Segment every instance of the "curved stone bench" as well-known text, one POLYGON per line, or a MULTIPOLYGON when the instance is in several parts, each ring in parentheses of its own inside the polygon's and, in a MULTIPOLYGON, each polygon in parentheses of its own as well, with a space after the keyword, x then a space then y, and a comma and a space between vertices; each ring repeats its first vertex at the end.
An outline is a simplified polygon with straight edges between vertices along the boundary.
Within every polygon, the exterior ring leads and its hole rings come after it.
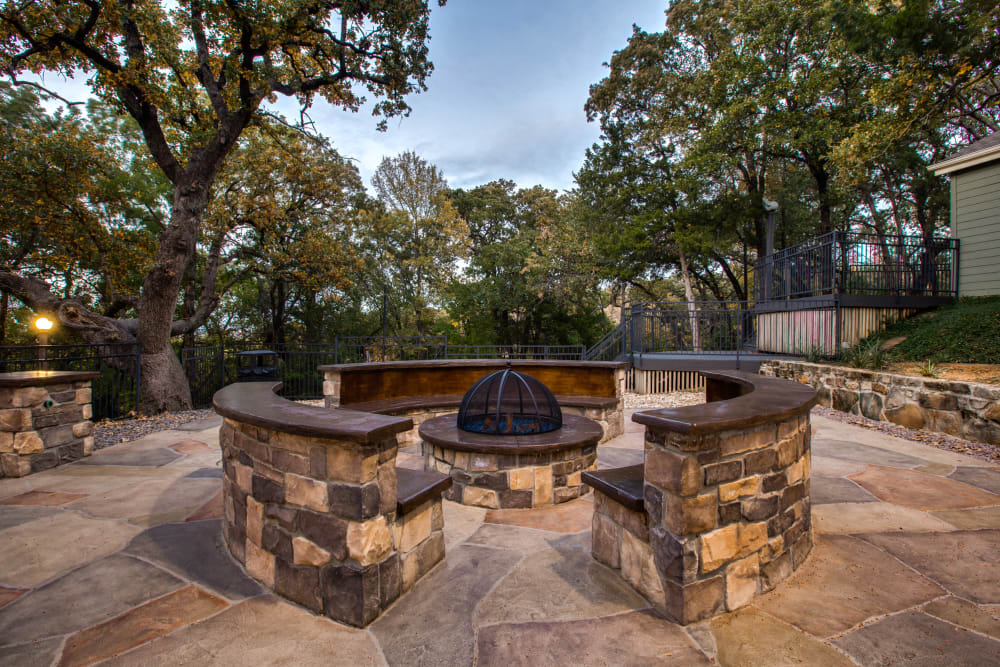
POLYGON ((643 465, 584 473, 583 480, 595 489, 592 557, 615 569, 655 607, 677 622, 686 624, 741 607, 756 595, 769 591, 801 565, 812 548, 809 493, 810 437, 809 409, 817 402, 814 390, 796 383, 739 372, 702 372, 706 379, 706 404, 634 413, 632 420, 645 426, 645 461, 643 465))
POLYGON ((426 420, 419 427, 419 434, 424 443, 425 467, 450 475, 454 482, 446 495, 449 500, 493 509, 528 508, 561 503, 574 499, 586 492, 581 474, 596 467, 597 444, 602 434, 601 428, 595 421, 575 415, 565 415, 562 428, 546 433, 502 436, 467 432, 457 426, 454 413, 426 420))
POLYGON ((281 383, 237 383, 224 388, 213 396, 214 409, 225 418, 219 434, 223 457, 224 538, 232 555, 260 582, 278 594, 335 620, 357 626, 368 624, 444 557, 442 494, 452 482, 446 474, 396 469, 397 435, 413 427, 409 419, 341 409, 333 410, 291 402, 275 394, 281 383))
MULTIPOLYGON (((417 428, 426 420, 457 411, 465 392, 479 379, 489 372, 507 367, 507 359, 489 360, 439 360, 331 365, 318 367, 324 374, 324 397, 326 407, 342 407, 374 413, 409 417, 415 425, 411 430, 398 436, 402 446, 419 443, 417 428)), ((586 417, 599 423, 603 431, 600 442, 604 442, 624 433, 624 412, 623 405, 627 364, 615 362, 555 361, 545 360, 511 360, 511 369, 534 376, 547 385, 556 397, 564 414, 586 417)))

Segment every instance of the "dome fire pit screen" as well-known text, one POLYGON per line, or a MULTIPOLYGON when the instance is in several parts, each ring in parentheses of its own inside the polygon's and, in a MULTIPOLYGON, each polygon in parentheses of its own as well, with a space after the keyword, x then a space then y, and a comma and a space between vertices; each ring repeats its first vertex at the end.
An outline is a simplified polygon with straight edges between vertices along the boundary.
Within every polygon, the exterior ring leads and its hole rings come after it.
POLYGON ((477 381, 464 395, 457 417, 457 427, 469 432, 496 435, 527 435, 551 432, 561 428, 563 421, 561 410, 552 392, 539 380, 529 375, 512 370, 508 362, 507 368, 489 374, 477 381))

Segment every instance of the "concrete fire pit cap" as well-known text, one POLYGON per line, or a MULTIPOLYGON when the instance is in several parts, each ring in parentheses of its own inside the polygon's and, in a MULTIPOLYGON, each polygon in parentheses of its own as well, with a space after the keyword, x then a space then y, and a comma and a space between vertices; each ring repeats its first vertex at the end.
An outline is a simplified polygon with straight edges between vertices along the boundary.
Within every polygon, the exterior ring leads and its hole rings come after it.
POLYGON ((36 371, 24 371, 0 373, 0 388, 18 388, 43 385, 61 384, 75 382, 89 381, 99 377, 99 373, 92 371, 54 371, 38 370, 36 371))
POLYGON ((213 406, 218 414, 235 421, 290 434, 326 439, 346 440, 364 444, 376 442, 413 428, 412 420, 408 418, 387 416, 353 410, 320 407, 293 402, 275 394, 281 389, 282 383, 247 382, 228 385, 213 395, 213 406))
POLYGON ((424 441, 448 449, 485 454, 531 454, 558 451, 595 445, 604 434, 600 424, 590 419, 574 415, 563 415, 563 427, 546 433, 525 435, 495 435, 469 432, 458 428, 456 421, 456 414, 448 414, 425 421, 419 426, 418 433, 424 441))
POLYGON ((775 423, 808 412, 817 401, 816 391, 809 386, 787 380, 736 371, 720 372, 700 372, 707 379, 706 388, 707 402, 703 404, 638 412, 632 415, 632 421, 654 428, 685 434, 703 434, 775 423))

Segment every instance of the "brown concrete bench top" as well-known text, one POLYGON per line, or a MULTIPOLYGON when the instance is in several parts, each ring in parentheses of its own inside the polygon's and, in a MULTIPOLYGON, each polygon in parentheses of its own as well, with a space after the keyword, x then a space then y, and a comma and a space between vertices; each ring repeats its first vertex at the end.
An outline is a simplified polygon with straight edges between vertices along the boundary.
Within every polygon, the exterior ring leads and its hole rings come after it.
POLYGON ((450 475, 436 472, 415 470, 396 467, 397 485, 397 510, 401 513, 406 513, 428 500, 435 499, 452 485, 453 481, 450 475))
POLYGON ((418 431, 421 438, 428 443, 450 449, 485 454, 529 454, 551 452, 594 445, 599 441, 603 434, 601 426, 592 420, 574 415, 564 415, 562 428, 547 433, 510 436, 505 437, 469 432, 458 428, 455 414, 449 414, 431 419, 421 424, 418 431))
MULTIPOLYGON (((441 407, 459 407, 463 398, 463 394, 438 394, 434 395, 413 396, 369 401, 346 404, 342 406, 353 410, 357 410, 382 414, 411 409, 421 409, 441 407)), ((555 395, 557 402, 561 405, 586 408, 609 408, 617 405, 617 399, 593 396, 555 395)))
POLYGON ((644 463, 625 467, 583 472, 582 478, 585 483, 629 509, 638 512, 644 510, 644 463))
POLYGON ((34 371, 23 371, 0 373, 0 388, 21 388, 26 387, 88 381, 99 377, 99 373, 92 371, 56 371, 36 370, 34 371))
POLYGON ((707 380, 706 392, 709 402, 697 405, 636 412, 632 417, 633 421, 650 427, 686 434, 701 434, 756 426, 780 421, 808 412, 817 401, 816 392, 809 386, 769 377, 737 371, 713 372, 702 371, 707 380))
MULTIPOLYGON (((317 366, 319 371, 358 372, 374 370, 428 368, 466 368, 470 367, 499 368, 506 366, 508 359, 483 359, 473 360, 466 359, 462 360, 433 360, 380 362, 328 365, 317 366)), ((566 360, 534 360, 510 359, 512 367, 527 366, 550 367, 562 367, 569 366, 591 368, 606 368, 610 369, 625 368, 629 365, 625 362, 610 362, 566 360)))
POLYGON ((347 409, 334 409, 297 403, 276 395, 282 383, 245 382, 232 384, 216 392, 213 398, 213 404, 218 414, 233 420, 290 434, 329 439, 341 439, 361 443, 372 443, 411 429, 413 425, 410 418, 394 417, 347 409))

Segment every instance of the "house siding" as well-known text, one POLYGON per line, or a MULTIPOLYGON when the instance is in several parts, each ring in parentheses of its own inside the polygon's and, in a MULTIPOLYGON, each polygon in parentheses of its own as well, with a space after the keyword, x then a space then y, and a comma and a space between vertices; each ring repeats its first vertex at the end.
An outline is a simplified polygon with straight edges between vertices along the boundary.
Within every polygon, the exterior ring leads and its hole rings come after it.
POLYGON ((1000 295, 1000 160, 953 174, 951 181, 951 206, 953 234, 961 240, 959 296, 1000 295))

